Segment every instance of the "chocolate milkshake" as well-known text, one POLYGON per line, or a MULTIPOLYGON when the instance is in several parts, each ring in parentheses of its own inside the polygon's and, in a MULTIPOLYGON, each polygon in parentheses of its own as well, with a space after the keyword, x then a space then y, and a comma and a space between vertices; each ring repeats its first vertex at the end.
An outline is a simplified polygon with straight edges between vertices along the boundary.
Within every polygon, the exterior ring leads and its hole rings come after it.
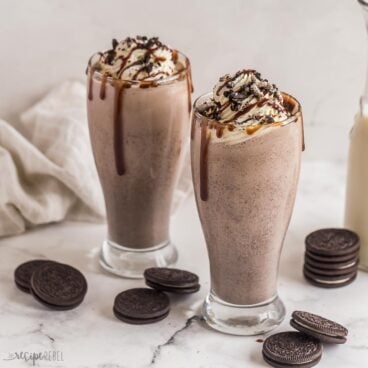
POLYGON ((284 315, 284 308, 277 294, 277 271, 282 245, 291 216, 296 193, 303 142, 303 132, 300 105, 291 96, 281 93, 258 73, 252 70, 243 70, 232 76, 228 75, 221 78, 213 93, 203 96, 196 101, 192 124, 192 141, 191 148, 193 176, 197 205, 209 254, 211 278, 211 292, 204 306, 204 315, 210 325, 221 331, 238 334, 253 334, 265 332, 280 323, 284 315))
POLYGON ((164 45, 157 38, 136 37, 128 38, 120 42, 113 40, 113 48, 105 52, 96 54, 91 58, 88 68, 88 117, 91 141, 96 164, 105 199, 108 227, 108 239, 103 246, 102 257, 103 266, 113 272, 127 277, 141 277, 143 270, 148 267, 158 265, 167 265, 176 261, 176 251, 169 239, 169 228, 170 212, 173 194, 183 160, 186 141, 189 135, 190 98, 192 90, 189 60, 179 52, 164 45))

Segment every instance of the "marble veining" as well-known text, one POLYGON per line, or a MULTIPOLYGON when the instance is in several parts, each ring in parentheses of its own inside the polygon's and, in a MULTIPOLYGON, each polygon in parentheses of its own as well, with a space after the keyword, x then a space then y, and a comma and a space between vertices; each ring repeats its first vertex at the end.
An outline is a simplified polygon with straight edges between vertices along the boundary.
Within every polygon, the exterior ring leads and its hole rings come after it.
MULTIPOLYGON (((192 295, 171 297, 172 307, 168 318, 158 323, 144 326, 134 326, 122 323, 113 317, 112 306, 115 295, 126 288, 144 286, 142 280, 126 280, 109 275, 100 269, 97 260, 99 247, 105 233, 105 225, 96 225, 81 223, 65 223, 38 228, 17 237, 0 239, 0 257, 2 261, 0 272, 0 368, 31 367, 33 362, 14 358, 15 353, 24 352, 34 353, 48 351, 62 353, 62 361, 35 361, 35 366, 57 368, 218 368, 268 367, 261 356, 262 343, 257 340, 267 336, 240 337, 220 334, 208 328, 200 317, 200 305, 210 287, 207 256, 193 197, 189 197, 173 218, 172 237, 180 251, 179 267, 191 270, 199 275, 202 286, 200 292, 192 295), (32 258, 50 258, 76 266, 85 274, 89 287, 84 303, 77 309, 65 312, 50 311, 16 288, 13 281, 13 272, 17 265, 32 258)), ((345 168, 342 164, 327 162, 304 162, 294 215, 286 239, 280 267, 279 292, 287 307, 287 318, 276 331, 290 330, 289 319, 293 309, 306 310, 336 320, 349 328, 348 344, 340 346, 326 346, 319 367, 350 368, 364 368, 368 359, 368 296, 367 292, 368 274, 360 272, 356 281, 349 286, 339 289, 321 289, 308 284, 302 276, 304 238, 307 233, 320 227, 341 225, 343 220, 345 168)))
POLYGON ((185 325, 181 328, 173 333, 165 343, 157 345, 155 349, 154 350, 150 365, 151 367, 155 366, 160 356, 162 349, 167 346, 172 345, 176 343, 176 337, 183 332, 190 328, 192 324, 199 321, 203 322, 203 317, 199 315, 194 315, 186 320, 185 325))

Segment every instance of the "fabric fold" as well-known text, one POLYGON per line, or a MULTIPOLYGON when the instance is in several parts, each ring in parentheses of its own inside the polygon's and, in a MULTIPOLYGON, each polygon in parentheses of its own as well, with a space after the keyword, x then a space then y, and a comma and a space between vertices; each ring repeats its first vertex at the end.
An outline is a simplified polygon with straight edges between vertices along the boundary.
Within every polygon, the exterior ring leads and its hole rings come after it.
MULTIPOLYGON (((103 197, 94 162, 90 144, 85 104, 86 100, 86 89, 84 83, 73 81, 66 81, 51 91, 41 100, 21 115, 21 120, 16 130, 10 123, 0 119, 0 168, 1 172, 0 199, 0 236, 7 236, 21 233, 27 229, 38 225, 67 220, 98 222, 104 221, 105 213, 103 197)), ((190 170, 187 156, 185 168, 179 181, 174 199, 173 210, 177 208, 179 204, 191 190, 190 170)))

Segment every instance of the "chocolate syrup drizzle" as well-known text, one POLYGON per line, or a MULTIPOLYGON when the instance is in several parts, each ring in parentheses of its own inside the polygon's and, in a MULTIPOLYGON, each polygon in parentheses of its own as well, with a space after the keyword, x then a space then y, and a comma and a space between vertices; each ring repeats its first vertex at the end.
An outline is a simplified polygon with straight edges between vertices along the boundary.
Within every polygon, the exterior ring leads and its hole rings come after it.
MULTIPOLYGON (((202 201, 207 201, 209 196, 208 189, 208 148, 211 137, 211 130, 215 129, 217 138, 222 138, 223 134, 225 128, 232 132, 235 128, 235 126, 227 121, 223 122, 219 122, 214 120, 209 120, 204 116, 199 120, 200 134, 200 197, 202 201)), ((295 103, 288 95, 284 94, 284 107, 293 114, 295 103)), ((247 135, 251 135, 257 132, 261 128, 261 124, 256 126, 250 126, 246 128, 247 135)), ((302 151, 305 150, 303 117, 300 109, 296 114, 300 114, 302 133, 302 151)), ((191 140, 194 140, 196 125, 196 120, 193 115, 192 119, 191 136, 191 140)), ((262 99, 253 105, 245 107, 251 109, 255 105, 262 106, 269 101, 262 99)), ((281 123, 274 122, 271 126, 280 126, 281 123)), ((299 118, 295 116, 294 123, 299 118)), ((244 110, 239 112, 243 114, 244 110)), ((235 117, 232 119, 236 119, 236 115, 235 117)), ((291 124, 294 121, 290 121, 291 124)))
POLYGON ((100 99, 103 100, 105 99, 106 93, 106 87, 107 79, 107 75, 103 75, 101 81, 100 93, 99 96, 100 94, 100 99))
POLYGON ((117 56, 119 43, 116 39, 113 39, 112 44, 113 48, 101 54, 99 59, 96 63, 99 65, 112 65, 120 60, 121 62, 116 76, 111 76, 117 79, 123 79, 123 73, 133 67, 140 66, 134 74, 128 79, 132 80, 152 80, 153 78, 160 79, 171 76, 172 73, 159 69, 157 73, 152 73, 154 67, 160 68, 161 64, 166 61, 165 57, 155 55, 155 51, 160 50, 167 50, 171 52, 171 61, 176 65, 177 51, 172 50, 168 47, 160 42, 157 37, 148 38, 144 36, 138 36, 134 38, 127 37, 122 43, 129 50, 126 56, 121 55, 117 56), (136 50, 143 50, 143 55, 139 59, 129 64, 127 64, 136 50), (141 73, 145 73, 147 76, 142 77, 141 73))
MULTIPOLYGON (((194 91, 192 80, 191 66, 188 58, 186 58, 185 65, 185 69, 187 70, 186 77, 187 88, 188 104, 188 111, 190 114, 192 106, 191 99, 191 95, 194 91)), ((176 53, 176 61, 177 59, 177 51, 176 53)))
POLYGON ((208 201, 208 147, 211 135, 208 134, 207 123, 206 121, 202 121, 200 126, 201 128, 200 152, 200 197, 202 201, 208 201))
POLYGON ((115 81, 114 88, 114 148, 116 171, 119 176, 122 176, 125 172, 124 150, 123 141, 123 135, 124 131, 123 126, 124 126, 122 118, 123 105, 124 85, 123 83, 116 83, 115 81))
POLYGON ((222 89, 226 87, 238 78, 241 74, 248 75, 252 73, 255 73, 255 70, 245 70, 237 72, 232 78, 226 79, 227 76, 222 77, 219 81, 224 83, 218 88, 218 90, 216 91, 216 95, 219 96, 222 89))
POLYGON ((90 67, 88 78, 88 98, 90 101, 93 100, 93 79, 95 71, 96 71, 94 67, 90 67))
POLYGON ((233 123, 240 126, 250 125, 254 125, 252 122, 263 124, 271 124, 280 117, 277 116, 265 115, 256 111, 252 115, 252 110, 256 107, 260 108, 268 104, 273 110, 282 115, 287 113, 282 105, 282 97, 276 86, 267 80, 262 78, 261 74, 253 70, 244 69, 239 71, 234 76, 226 75, 220 78, 220 83, 214 87, 214 96, 204 109, 203 114, 209 118, 226 123, 233 123), (224 118, 224 113, 228 114, 228 118, 224 118), (217 98, 222 95, 221 100, 217 98))
MULTIPOLYGON (((145 88, 156 87, 160 85, 160 80, 138 80, 127 81, 116 79, 109 79, 106 74, 101 76, 99 96, 101 100, 104 100, 106 96, 106 85, 108 82, 112 84, 114 88, 114 113, 113 118, 114 140, 113 144, 115 160, 116 171, 119 176, 126 174, 126 166, 124 154, 124 126, 123 117, 124 95, 124 90, 138 84, 139 88, 145 88)), ((185 66, 186 67, 169 76, 178 76, 177 80, 183 80, 184 76, 186 79, 188 102, 188 112, 191 112, 191 94, 194 90, 193 87, 191 73, 191 68, 189 60, 186 57, 185 66)), ((94 97, 93 94, 93 87, 94 77, 96 70, 90 59, 87 69, 88 79, 88 99, 92 101, 94 97)), ((173 59, 177 63, 178 56, 178 52, 173 49, 173 59)))

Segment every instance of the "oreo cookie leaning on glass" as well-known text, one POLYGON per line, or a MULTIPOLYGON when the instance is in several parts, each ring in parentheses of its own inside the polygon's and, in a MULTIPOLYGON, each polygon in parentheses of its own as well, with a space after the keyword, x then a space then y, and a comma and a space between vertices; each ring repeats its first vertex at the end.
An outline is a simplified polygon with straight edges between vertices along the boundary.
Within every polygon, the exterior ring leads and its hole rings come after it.
POLYGON ((305 262, 303 272, 307 281, 316 286, 327 288, 335 288, 344 286, 353 282, 357 275, 359 260, 360 241, 358 235, 354 232, 348 229, 328 228, 315 231, 308 235, 305 240, 306 251, 305 254, 305 262))
POLYGON ((191 272, 183 270, 173 268, 159 267, 153 267, 145 270, 144 273, 144 277, 146 285, 154 289, 162 291, 175 293, 180 294, 188 294, 197 292, 200 288, 199 279, 197 275, 191 272))

